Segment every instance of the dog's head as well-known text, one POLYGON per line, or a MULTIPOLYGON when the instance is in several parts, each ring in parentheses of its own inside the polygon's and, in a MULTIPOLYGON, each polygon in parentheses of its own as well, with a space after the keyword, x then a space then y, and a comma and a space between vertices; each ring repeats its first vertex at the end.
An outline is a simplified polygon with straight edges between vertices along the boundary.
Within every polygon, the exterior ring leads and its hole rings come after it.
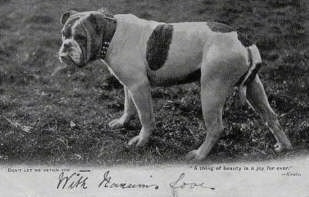
POLYGON ((63 14, 60 21, 63 26, 62 31, 62 44, 59 50, 59 57, 60 61, 68 65, 72 65, 81 67, 86 65, 89 61, 95 60, 99 58, 104 40, 111 27, 111 15, 102 11, 97 11, 79 12, 71 10, 63 14))

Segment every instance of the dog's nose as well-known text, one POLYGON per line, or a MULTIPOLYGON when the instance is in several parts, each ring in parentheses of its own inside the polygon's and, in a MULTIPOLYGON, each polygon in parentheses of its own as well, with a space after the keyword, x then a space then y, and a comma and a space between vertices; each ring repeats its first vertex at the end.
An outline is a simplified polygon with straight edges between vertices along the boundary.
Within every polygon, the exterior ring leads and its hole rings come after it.
POLYGON ((59 56, 60 58, 64 58, 68 55, 65 53, 60 53, 59 56))
POLYGON ((68 55, 67 53, 60 53, 59 56, 60 61, 68 65, 72 64, 72 60, 68 55))
POLYGON ((68 59, 68 55, 69 54, 65 53, 61 52, 63 53, 59 53, 59 58, 63 61, 68 59))

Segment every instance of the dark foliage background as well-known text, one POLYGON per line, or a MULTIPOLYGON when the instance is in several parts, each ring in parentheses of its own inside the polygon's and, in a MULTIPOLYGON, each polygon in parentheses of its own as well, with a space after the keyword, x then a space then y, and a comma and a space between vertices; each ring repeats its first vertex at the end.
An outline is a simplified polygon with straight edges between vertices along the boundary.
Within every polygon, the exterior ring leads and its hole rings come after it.
POLYGON ((179 163, 183 161, 183 157, 186 152, 198 146, 206 136, 202 124, 198 84, 191 84, 166 88, 154 88, 152 92, 155 104, 157 130, 154 138, 148 146, 139 150, 126 147, 127 140, 138 133, 140 125, 136 118, 126 129, 112 131, 106 126, 110 120, 121 115, 123 104, 123 92, 121 87, 101 63, 96 62, 81 70, 61 72, 53 76, 51 75, 60 64, 56 56, 60 41, 60 26, 59 19, 64 11, 73 8, 80 10, 93 10, 106 7, 115 13, 132 13, 143 18, 167 22, 212 20, 230 24, 256 42, 267 65, 260 73, 272 106, 279 115, 282 126, 291 139, 295 150, 278 156, 271 148, 275 141, 269 131, 252 110, 245 106, 240 106, 237 95, 232 96, 228 101, 225 108, 224 119, 226 123, 226 131, 205 162, 213 162, 269 159, 287 157, 300 153, 305 154, 309 146, 309 87, 308 14, 306 0, 201 0, 191 1, 169 0, 139 0, 135 1, 125 0, 54 0, 50 1, 36 0, 0 0, 0 162, 5 163, 26 163, 59 164, 67 163, 82 164, 149 164, 171 162, 179 163))

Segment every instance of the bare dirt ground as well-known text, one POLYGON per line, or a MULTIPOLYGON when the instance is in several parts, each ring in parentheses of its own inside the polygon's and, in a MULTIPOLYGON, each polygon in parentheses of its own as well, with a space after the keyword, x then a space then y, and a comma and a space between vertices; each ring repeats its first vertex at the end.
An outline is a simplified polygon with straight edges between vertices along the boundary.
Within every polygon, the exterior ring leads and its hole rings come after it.
POLYGON ((183 162, 185 153, 199 146, 205 135, 201 118, 201 108, 198 85, 192 84, 167 88, 154 88, 152 92, 154 99, 157 131, 153 140, 144 148, 139 150, 126 147, 127 141, 139 132, 140 125, 137 119, 125 129, 111 130, 106 126, 109 121, 121 115, 123 107, 123 91, 120 85, 107 71, 101 63, 95 62, 85 68, 74 71, 61 72, 52 76, 53 71, 61 64, 57 58, 57 51, 60 44, 60 26, 59 19, 64 11, 73 8, 79 10, 95 10, 105 6, 115 13, 132 13, 143 18, 167 22, 190 21, 218 21, 231 25, 257 43, 268 66, 262 68, 260 75, 267 91, 271 105, 280 116, 280 122, 293 143, 294 151, 278 155, 273 150, 274 138, 256 114, 246 106, 240 106, 237 95, 231 96, 226 105, 224 115, 226 131, 205 162, 241 161, 246 160, 263 160, 289 157, 296 154, 308 152, 309 144, 309 80, 308 11, 305 0, 249 0, 220 0, 216 1, 208 0, 189 1, 169 0, 140 0, 136 1, 122 0, 75 0, 55 0, 51 1, 35 0, 0 0, 0 159, 1 163, 78 164, 106 165, 119 164, 154 164, 170 162, 176 163, 183 162))

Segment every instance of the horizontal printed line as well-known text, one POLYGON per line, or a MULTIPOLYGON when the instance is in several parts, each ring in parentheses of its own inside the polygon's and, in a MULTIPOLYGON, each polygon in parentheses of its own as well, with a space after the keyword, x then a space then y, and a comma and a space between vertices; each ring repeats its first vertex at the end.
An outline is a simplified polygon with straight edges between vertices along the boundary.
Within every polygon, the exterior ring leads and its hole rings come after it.
POLYGON ((79 172, 90 172, 92 170, 79 170, 79 172))

